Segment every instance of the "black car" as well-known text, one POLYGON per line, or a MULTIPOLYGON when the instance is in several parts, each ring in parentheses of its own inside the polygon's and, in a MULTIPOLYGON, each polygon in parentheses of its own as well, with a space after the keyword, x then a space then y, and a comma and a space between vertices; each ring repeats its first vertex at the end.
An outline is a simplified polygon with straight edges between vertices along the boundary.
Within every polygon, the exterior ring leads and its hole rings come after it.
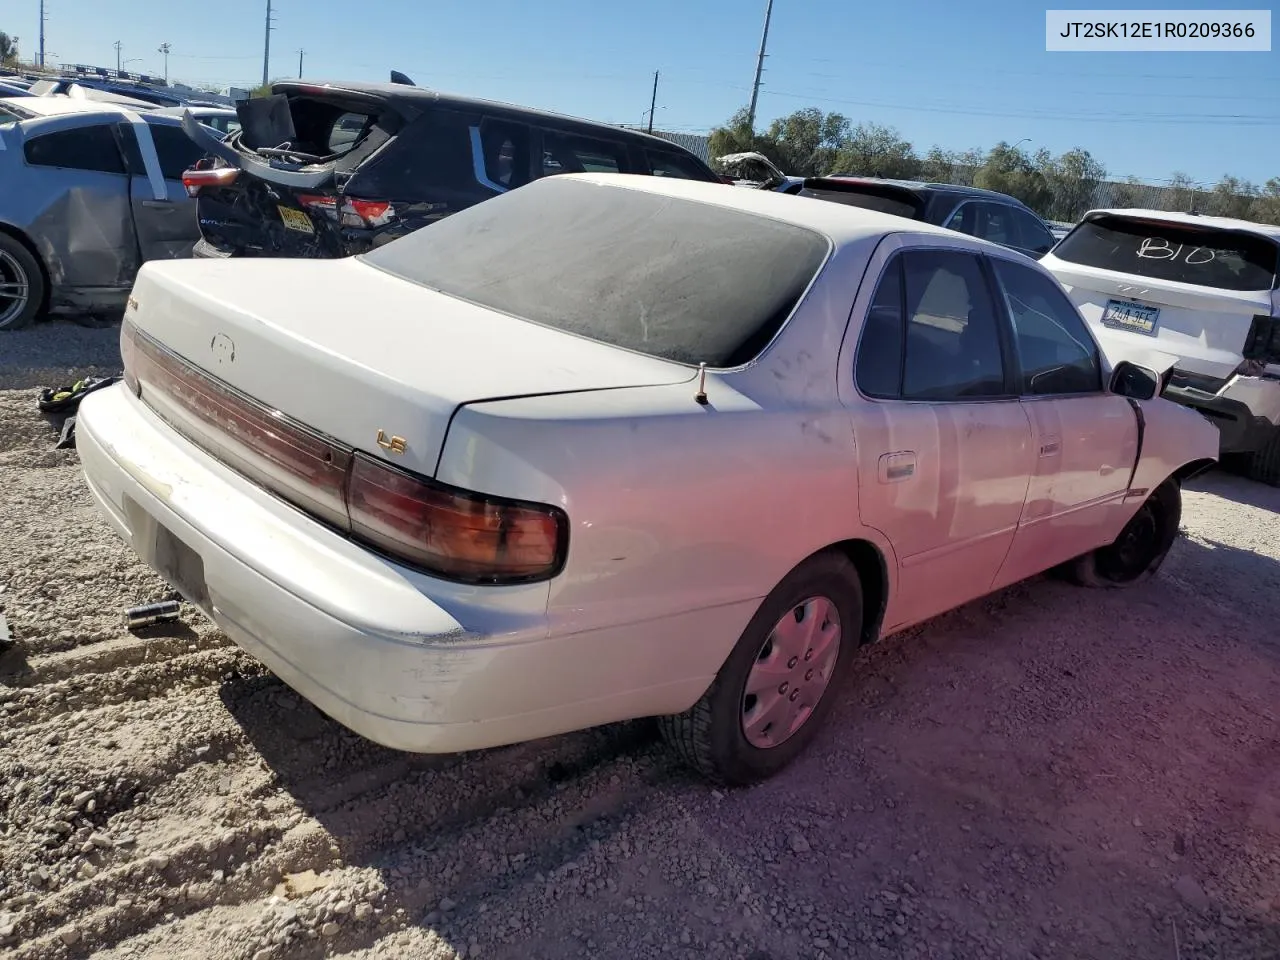
POLYGON ((854 205, 940 226, 990 241, 1039 259, 1055 245, 1056 240, 1048 224, 1017 199, 997 192, 967 186, 874 178, 830 176, 823 178, 810 178, 783 186, 779 192, 854 205))
POLYGON ((415 86, 400 74, 389 84, 276 82, 271 95, 238 103, 241 130, 220 142, 188 118, 183 129, 210 155, 183 177, 188 193, 196 198, 202 240, 196 244, 195 256, 335 258, 367 251, 465 208, 544 176, 566 172, 621 172, 720 182, 720 178, 699 157, 664 139, 621 128, 505 104, 442 94, 415 86))

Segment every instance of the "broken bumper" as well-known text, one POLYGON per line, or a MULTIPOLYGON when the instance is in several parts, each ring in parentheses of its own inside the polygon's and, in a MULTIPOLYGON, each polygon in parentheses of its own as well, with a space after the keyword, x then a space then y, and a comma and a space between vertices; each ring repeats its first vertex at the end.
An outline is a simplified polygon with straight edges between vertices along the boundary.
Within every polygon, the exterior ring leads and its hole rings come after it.
MULTIPOLYGON (((143 558, 206 613, 232 639, 325 713, 367 738, 393 748, 426 753, 456 752, 523 741, 640 715, 659 691, 618 689, 618 667, 631 667, 601 656, 600 637, 594 633, 547 637, 547 584, 502 588, 476 588, 436 581, 384 560, 310 519, 229 470, 178 436, 121 384, 86 397, 78 411, 77 442, 87 484, 113 527, 143 558)), ((693 702, 702 691, 687 683, 664 686, 656 703, 693 702)))
POLYGON ((1246 453, 1259 449, 1280 425, 1280 382, 1269 378, 1236 376, 1218 393, 1186 385, 1171 384, 1163 394, 1167 399, 1197 410, 1218 427, 1221 437, 1220 449, 1223 454, 1246 453))

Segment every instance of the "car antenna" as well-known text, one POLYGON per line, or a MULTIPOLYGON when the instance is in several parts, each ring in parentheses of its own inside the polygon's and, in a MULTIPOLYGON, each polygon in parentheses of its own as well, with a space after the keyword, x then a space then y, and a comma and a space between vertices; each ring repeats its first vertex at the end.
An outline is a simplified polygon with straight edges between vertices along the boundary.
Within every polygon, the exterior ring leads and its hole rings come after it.
POLYGON ((390 83, 402 85, 415 86, 417 85, 405 74, 395 70, 390 71, 390 83))
POLYGON ((706 405, 709 403, 705 387, 706 362, 699 362, 699 386, 698 391, 695 396, 695 401, 701 405, 706 405))

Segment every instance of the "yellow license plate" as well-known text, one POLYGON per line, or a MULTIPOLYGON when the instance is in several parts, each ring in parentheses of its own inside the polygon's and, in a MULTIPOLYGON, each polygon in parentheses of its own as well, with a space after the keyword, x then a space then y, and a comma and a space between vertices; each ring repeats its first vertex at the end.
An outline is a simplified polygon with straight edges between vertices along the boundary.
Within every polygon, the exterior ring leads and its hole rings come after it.
POLYGON ((308 216, 301 211, 283 206, 278 206, 278 211, 283 223, 288 229, 309 234, 314 234, 314 228, 308 216))

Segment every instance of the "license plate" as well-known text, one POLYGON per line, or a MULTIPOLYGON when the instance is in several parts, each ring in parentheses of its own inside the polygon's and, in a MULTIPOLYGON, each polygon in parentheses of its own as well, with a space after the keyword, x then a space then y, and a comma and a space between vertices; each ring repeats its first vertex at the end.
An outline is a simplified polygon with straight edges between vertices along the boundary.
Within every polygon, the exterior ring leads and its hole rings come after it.
POLYGON ((1109 300, 1104 309, 1101 321, 1104 326, 1150 335, 1154 335, 1155 329, 1159 314, 1159 308, 1144 305, 1128 301, 1109 300))
POLYGON ((295 209, 283 206, 278 206, 278 211, 285 227, 291 230, 314 235, 314 228, 307 214, 295 209))
POLYGON ((189 601, 204 609, 209 607, 209 599, 202 557, 176 537, 164 526, 157 524, 154 564, 158 572, 189 601))

